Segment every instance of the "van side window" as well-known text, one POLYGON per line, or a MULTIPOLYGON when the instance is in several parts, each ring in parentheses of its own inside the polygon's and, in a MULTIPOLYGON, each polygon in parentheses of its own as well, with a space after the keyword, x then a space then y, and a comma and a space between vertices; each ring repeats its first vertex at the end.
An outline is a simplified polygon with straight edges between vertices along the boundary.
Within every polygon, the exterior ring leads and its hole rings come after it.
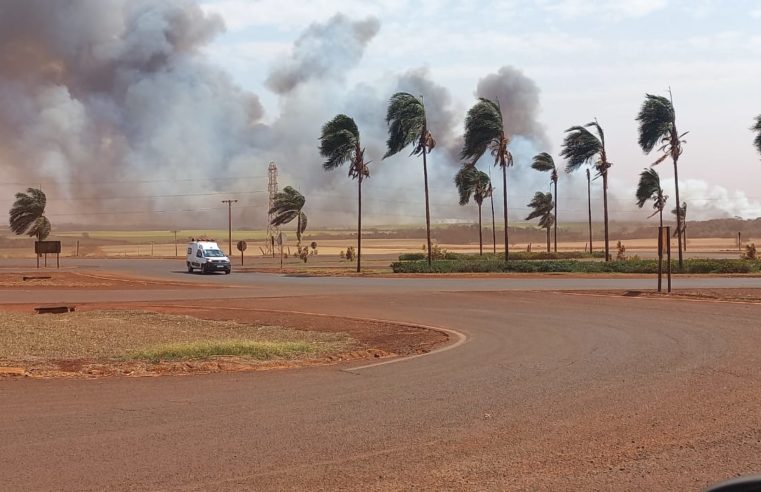
POLYGON ((203 254, 202 250, 199 249, 196 254, 196 257, 201 258, 203 257, 203 254))

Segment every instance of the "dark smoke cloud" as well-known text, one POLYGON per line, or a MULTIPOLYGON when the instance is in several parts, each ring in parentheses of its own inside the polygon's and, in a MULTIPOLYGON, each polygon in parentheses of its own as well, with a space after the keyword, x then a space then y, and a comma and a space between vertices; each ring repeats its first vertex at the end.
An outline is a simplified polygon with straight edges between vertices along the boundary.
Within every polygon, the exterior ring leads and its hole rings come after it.
POLYGON ((315 23, 308 27, 294 44, 292 54, 273 69, 266 81, 266 85, 276 93, 283 94, 291 91, 308 80, 327 78, 341 78, 346 70, 356 65, 361 58, 368 43, 373 39, 380 29, 380 22, 373 17, 360 21, 353 21, 341 14, 337 14, 324 23, 315 23))

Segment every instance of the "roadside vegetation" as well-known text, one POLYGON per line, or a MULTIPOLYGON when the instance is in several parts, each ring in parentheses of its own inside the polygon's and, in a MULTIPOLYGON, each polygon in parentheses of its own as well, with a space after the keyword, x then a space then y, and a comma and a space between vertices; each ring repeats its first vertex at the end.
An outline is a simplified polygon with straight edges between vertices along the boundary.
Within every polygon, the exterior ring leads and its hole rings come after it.
MULTIPOLYGON (((426 273, 608 273, 631 274, 657 274, 658 263, 657 259, 632 259, 603 262, 565 259, 546 260, 542 261, 513 259, 511 253, 511 261, 507 262, 497 258, 479 259, 470 259, 464 258, 434 261, 430 266, 424 261, 399 261, 391 265, 394 273, 409 273, 413 274, 426 273)), ((672 260, 672 272, 678 274, 737 274, 758 273, 761 269, 761 262, 756 260, 730 259, 684 259, 683 268, 679 269, 678 260, 672 260)))

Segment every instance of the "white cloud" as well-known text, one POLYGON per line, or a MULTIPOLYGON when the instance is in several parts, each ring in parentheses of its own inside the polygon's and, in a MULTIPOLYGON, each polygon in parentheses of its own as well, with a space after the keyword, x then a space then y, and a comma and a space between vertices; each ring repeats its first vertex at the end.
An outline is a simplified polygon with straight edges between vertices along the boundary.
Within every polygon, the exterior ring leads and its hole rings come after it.
POLYGON ((667 7, 667 0, 549 0, 545 0, 541 4, 546 10, 557 13, 566 17, 586 17, 591 16, 617 20, 627 18, 639 18, 667 7))

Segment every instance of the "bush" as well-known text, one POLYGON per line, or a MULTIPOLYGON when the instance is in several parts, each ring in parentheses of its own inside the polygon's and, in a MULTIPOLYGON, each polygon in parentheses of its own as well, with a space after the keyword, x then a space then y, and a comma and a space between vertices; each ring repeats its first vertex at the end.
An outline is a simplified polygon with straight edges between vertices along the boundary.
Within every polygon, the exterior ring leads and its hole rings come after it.
MULTIPOLYGON (((604 258, 604 252, 602 251, 592 253, 576 251, 548 252, 534 252, 516 251, 509 254, 510 260, 544 260, 563 259, 604 258)), ((476 261, 498 260, 503 261, 504 257, 504 253, 499 253, 495 255, 492 253, 486 253, 482 256, 477 254, 467 253, 456 253, 443 250, 440 255, 436 255, 436 247, 434 247, 433 259, 476 261)), ((417 261, 426 259, 425 253, 405 253, 399 255, 399 261, 417 261)))
MULTIPOLYGON (((636 274, 657 274, 657 260, 634 259, 608 262, 601 262, 570 260, 548 260, 544 261, 516 260, 505 262, 493 257, 479 260, 466 259, 444 260, 437 260, 429 267, 426 261, 411 261, 395 262, 391 266, 395 273, 495 273, 510 272, 533 273, 613 273, 636 274)), ((742 273, 758 272, 761 268, 761 261, 718 259, 689 259, 684 261, 684 269, 679 272, 677 261, 672 261, 672 272, 688 274, 742 273)))

